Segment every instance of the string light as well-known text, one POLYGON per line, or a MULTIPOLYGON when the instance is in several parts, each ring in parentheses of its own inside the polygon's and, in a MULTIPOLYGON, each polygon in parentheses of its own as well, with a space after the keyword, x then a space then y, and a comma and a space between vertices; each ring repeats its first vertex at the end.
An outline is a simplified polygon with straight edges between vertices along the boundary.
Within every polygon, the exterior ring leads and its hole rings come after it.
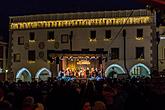
POLYGON ((116 25, 121 25, 125 24, 125 23, 130 25, 137 24, 149 24, 151 22, 151 18, 149 16, 145 16, 141 17, 130 17, 127 21, 126 23, 126 17, 116 18, 103 18, 87 19, 82 19, 66 20, 62 20, 46 21, 40 21, 24 22, 19 22, 11 23, 10 26, 10 30, 25 29, 30 29, 47 28, 56 28, 67 27, 71 27, 88 26, 99 26, 116 25))

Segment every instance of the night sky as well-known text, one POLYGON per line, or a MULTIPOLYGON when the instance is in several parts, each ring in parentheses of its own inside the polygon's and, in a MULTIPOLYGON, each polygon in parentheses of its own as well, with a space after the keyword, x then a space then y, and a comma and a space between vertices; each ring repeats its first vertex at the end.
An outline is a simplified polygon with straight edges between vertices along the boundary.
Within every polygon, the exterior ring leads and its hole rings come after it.
POLYGON ((64 12, 91 11, 105 11, 127 9, 132 9, 145 8, 145 4, 138 2, 135 0, 5 0, 1 3, 0 10, 0 35, 3 36, 5 41, 8 41, 8 26, 9 16, 26 15, 30 14, 47 13, 60 13, 64 12))

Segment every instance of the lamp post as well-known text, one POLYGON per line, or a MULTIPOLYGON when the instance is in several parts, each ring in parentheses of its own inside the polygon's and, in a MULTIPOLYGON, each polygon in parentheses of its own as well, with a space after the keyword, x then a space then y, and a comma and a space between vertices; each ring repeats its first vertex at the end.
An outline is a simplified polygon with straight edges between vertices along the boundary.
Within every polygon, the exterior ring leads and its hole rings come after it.
POLYGON ((129 73, 127 68, 126 59, 126 29, 123 29, 123 36, 124 40, 123 38, 124 42, 124 66, 127 73, 128 75, 129 73))
POLYGON ((9 80, 8 79, 8 75, 7 77, 8 71, 6 68, 5 73, 5 81, 9 80))

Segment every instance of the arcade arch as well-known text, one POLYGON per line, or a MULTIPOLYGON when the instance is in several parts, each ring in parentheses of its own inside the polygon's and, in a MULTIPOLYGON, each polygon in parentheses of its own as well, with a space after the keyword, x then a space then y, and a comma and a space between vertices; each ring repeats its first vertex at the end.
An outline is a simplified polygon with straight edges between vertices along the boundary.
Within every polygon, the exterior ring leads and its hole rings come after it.
POLYGON ((25 68, 21 68, 16 74, 16 81, 20 80, 25 81, 31 81, 32 80, 31 73, 29 72, 30 71, 25 68))
POLYGON ((50 70, 46 68, 42 68, 39 70, 38 71, 36 74, 35 79, 37 80, 41 80, 46 81, 48 78, 52 76, 52 74, 50 70))
POLYGON ((109 66, 105 71, 105 76, 108 77, 112 77, 112 75, 114 72, 118 74, 125 74, 125 72, 123 68, 119 65, 117 64, 113 64, 109 66))
POLYGON ((145 77, 150 77, 151 72, 149 68, 145 65, 141 63, 137 63, 139 64, 134 65, 131 69, 129 73, 131 77, 138 77, 136 76, 145 77))

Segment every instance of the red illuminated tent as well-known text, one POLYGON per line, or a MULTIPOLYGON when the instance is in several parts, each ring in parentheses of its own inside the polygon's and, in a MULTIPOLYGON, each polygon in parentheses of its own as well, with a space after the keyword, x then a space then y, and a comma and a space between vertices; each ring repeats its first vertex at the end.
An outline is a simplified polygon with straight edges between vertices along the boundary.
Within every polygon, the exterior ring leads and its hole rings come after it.
POLYGON ((134 1, 143 3, 147 5, 152 5, 156 7, 161 9, 165 9, 165 0, 134 0, 134 1))
MULTIPOLYGON (((157 4, 161 5, 165 5, 165 0, 149 0, 150 1, 157 4)), ((147 0, 145 0, 147 1, 149 1, 147 0)))

